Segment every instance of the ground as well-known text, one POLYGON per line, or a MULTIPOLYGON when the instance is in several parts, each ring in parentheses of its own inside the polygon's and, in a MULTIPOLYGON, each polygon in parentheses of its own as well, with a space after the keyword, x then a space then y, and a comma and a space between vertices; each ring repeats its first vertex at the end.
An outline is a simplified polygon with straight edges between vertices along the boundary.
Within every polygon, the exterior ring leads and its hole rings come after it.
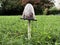
MULTIPOLYGON (((37 20, 38 21, 31 21, 31 34, 32 36, 30 41, 29 41, 31 45, 50 45, 48 44, 52 45, 50 44, 54 45, 53 44, 59 45, 60 41, 60 16, 54 15, 56 16, 53 15, 49 16, 43 15, 45 16, 36 16, 37 20)), ((27 20, 23 20, 19 19, 22 17, 20 16, 0 16, 0 45, 27 45, 28 44, 27 40, 28 42, 27 35, 27 25, 28 21, 27 20)))

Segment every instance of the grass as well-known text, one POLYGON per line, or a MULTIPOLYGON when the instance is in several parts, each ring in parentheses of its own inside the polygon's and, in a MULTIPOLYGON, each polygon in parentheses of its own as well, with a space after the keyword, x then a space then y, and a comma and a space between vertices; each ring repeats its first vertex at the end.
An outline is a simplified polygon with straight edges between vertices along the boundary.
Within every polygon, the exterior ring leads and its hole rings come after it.
MULTIPOLYGON (((52 16, 36 16, 37 20, 38 21, 31 21, 31 28, 32 32, 31 30, 32 35, 31 33, 32 36, 30 42, 29 40, 30 44, 29 45, 50 45, 48 44, 53 45, 59 45, 60 41, 60 16, 56 16, 55 14, 55 16, 51 15, 52 16)), ((26 19, 25 21, 20 19, 21 16, 0 16, 0 45, 28 45, 27 33, 27 25, 28 21, 26 19)))

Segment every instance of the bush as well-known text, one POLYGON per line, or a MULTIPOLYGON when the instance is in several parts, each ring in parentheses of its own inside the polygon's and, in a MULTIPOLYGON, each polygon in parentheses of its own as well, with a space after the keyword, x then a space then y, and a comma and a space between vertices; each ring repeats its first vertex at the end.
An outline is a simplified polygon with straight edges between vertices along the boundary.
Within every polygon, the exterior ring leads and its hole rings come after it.
POLYGON ((49 14, 55 14, 53 15, 57 14, 60 14, 60 10, 59 10, 54 7, 53 7, 49 9, 49 14))
POLYGON ((42 10, 41 6, 37 5, 38 6, 34 7, 36 15, 38 15, 43 14, 43 10, 42 10))

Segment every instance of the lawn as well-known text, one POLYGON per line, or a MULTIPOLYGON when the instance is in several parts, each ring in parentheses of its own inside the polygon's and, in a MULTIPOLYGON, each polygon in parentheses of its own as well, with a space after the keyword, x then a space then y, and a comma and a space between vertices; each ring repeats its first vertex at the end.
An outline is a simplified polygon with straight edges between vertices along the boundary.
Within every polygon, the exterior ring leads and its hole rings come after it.
MULTIPOLYGON (((32 29, 31 34, 32 36, 30 41, 29 39, 30 44, 29 45, 60 45, 59 42, 60 44, 60 16, 54 15, 56 16, 50 15, 52 16, 36 16, 37 20, 38 21, 31 21, 31 31, 32 29)), ((23 20, 19 18, 22 16, 0 16, 0 45, 28 45, 27 33, 27 28, 28 30, 27 25, 28 21, 27 20, 23 20)))

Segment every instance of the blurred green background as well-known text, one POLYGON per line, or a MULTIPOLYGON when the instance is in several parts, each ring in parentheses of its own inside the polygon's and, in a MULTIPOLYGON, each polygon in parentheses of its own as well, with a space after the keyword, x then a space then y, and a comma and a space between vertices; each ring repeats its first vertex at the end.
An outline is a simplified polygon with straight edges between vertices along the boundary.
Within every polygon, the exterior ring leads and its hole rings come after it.
POLYGON ((0 15, 21 15, 25 6, 27 3, 28 2, 30 1, 32 4, 35 10, 36 15, 46 15, 55 14, 53 15, 57 14, 60 14, 60 10, 57 10, 56 7, 55 7, 53 2, 51 1, 53 0, 0 0, 0 15))

